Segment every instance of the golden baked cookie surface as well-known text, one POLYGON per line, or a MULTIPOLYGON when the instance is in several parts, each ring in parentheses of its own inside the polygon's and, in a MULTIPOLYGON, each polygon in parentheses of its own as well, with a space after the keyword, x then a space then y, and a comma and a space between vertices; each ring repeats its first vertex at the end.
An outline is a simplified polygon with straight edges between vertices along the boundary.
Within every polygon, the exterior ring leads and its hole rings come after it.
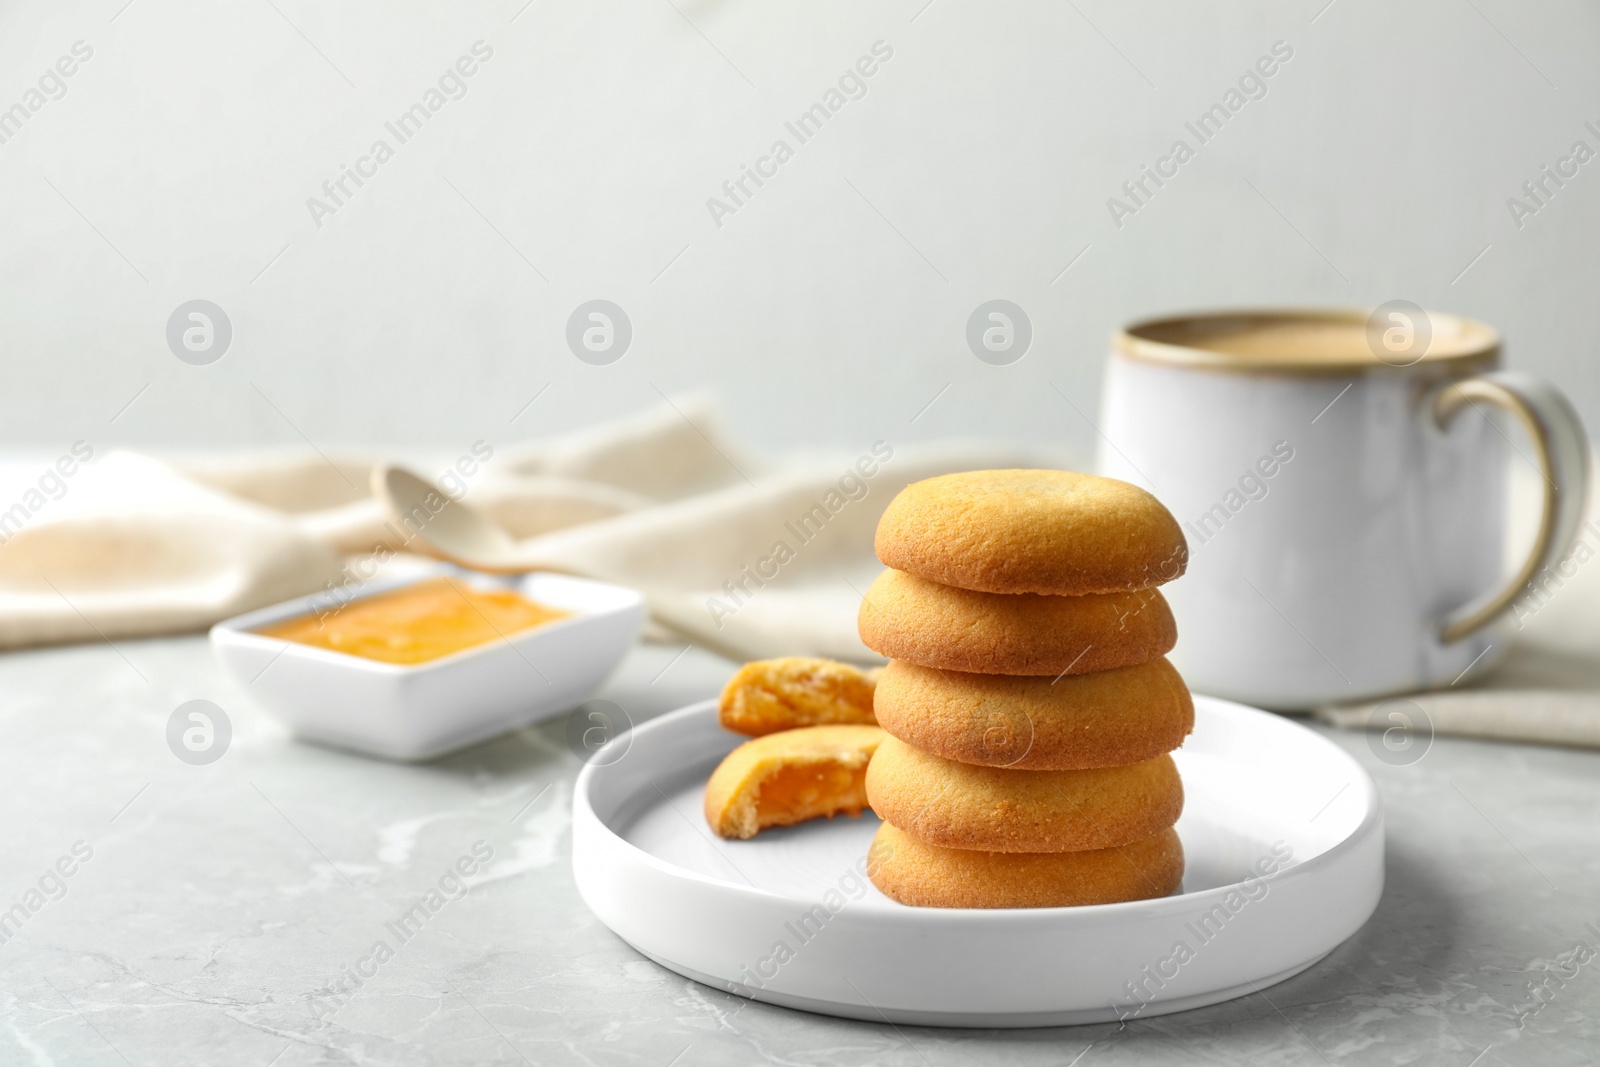
POLYGON ((780 731, 743 743, 726 756, 707 781, 703 808, 708 823, 720 837, 748 839, 767 827, 787 825, 843 812, 857 816, 867 804, 864 780, 868 764, 885 734, 875 725, 823 725, 780 731))
POLYGON ((1066 770, 1112 767, 1144 761, 1177 748, 1193 728, 1193 701, 1179 674, 1164 657, 1138 665, 1057 678, 968 674, 894 660, 884 669, 877 686, 875 705, 878 724, 899 740, 926 752, 963 763, 1028 770, 1066 770))
POLYGON ((1184 795, 1176 767, 1168 754, 1127 766, 1082 770, 1019 770, 965 764, 922 752, 889 735, 880 745, 868 768, 865 785, 868 805, 884 820, 925 841, 950 848, 1023 853, 1062 852, 1108 848, 1147 838, 1173 825, 1181 814, 1184 795))
POLYGON ((874 673, 831 660, 806 657, 786 657, 747 663, 738 670, 723 689, 719 703, 719 720, 725 729, 748 736, 758 736, 804 726, 847 723, 874 725, 874 673))
POLYGON ((1177 642, 1176 626, 1166 601, 1157 590, 1075 596, 982 593, 946 586, 894 569, 881 574, 866 591, 857 619, 862 642, 881 655, 922 665, 979 674, 1035 675, 1082 674, 1147 662, 1167 654, 1177 642))
POLYGON ((885 565, 946 585, 983 592, 1076 595, 1146 589, 1182 575, 1187 561, 1187 546, 1179 524, 1158 500, 1143 489, 1114 479, 1058 470, 986 470, 943 475, 908 485, 890 502, 877 528, 875 550, 885 565))
POLYGON ((1052 854, 999 853, 946 848, 917 839, 885 822, 874 839, 869 877, 882 893, 903 904, 928 907, 967 908, 1025 908, 1106 904, 1166 896, 1180 888, 1184 869, 1184 854, 1177 834, 1172 828, 1116 848, 1052 854))

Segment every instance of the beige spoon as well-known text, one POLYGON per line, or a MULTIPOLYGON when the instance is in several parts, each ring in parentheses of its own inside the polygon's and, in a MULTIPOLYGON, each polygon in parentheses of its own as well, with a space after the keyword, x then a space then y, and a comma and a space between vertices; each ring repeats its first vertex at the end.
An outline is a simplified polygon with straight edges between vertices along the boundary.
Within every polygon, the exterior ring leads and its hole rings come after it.
MULTIPOLYGON (((498 574, 517 574, 540 570, 556 570, 545 561, 541 561, 490 519, 461 501, 451 499, 433 483, 401 467, 381 465, 372 470, 372 492, 386 504, 394 521, 411 531, 441 558, 473 570, 498 574)), ((634 587, 643 596, 652 617, 686 639, 736 661, 766 658, 784 653, 718 630, 707 620, 669 595, 634 587)))

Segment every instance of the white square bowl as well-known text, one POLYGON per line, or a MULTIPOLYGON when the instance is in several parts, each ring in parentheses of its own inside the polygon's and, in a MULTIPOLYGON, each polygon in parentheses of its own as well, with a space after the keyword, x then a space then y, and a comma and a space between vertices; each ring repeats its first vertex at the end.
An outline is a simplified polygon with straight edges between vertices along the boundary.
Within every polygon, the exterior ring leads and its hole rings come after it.
POLYGON ((489 587, 509 587, 540 603, 573 612, 572 616, 416 665, 390 664, 260 634, 254 630, 328 606, 325 592, 230 618, 209 631, 212 644, 223 665, 299 738, 395 760, 414 761, 430 759, 524 725, 558 716, 583 702, 615 668, 639 634, 646 614, 641 595, 624 587, 551 573, 528 574, 507 582, 442 564, 417 574, 369 583, 353 599, 361 599, 444 575, 489 587))

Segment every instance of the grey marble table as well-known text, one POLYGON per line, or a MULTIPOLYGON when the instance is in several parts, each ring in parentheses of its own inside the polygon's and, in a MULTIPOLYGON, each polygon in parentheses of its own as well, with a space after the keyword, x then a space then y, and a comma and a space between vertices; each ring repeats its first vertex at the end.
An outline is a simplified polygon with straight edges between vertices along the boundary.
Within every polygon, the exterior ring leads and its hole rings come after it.
MULTIPOLYGON (((674 1065, 720 1064, 1101 1065, 1148 1063, 1559 1065, 1600 1061, 1600 845, 1600 754, 1444 739, 1407 767, 1379 762, 1360 733, 1330 735, 1372 770, 1388 808, 1388 884, 1374 919, 1311 971, 1256 995, 1214 1007, 1131 1023, 1026 1031, 933 1030, 843 1021, 752 1003, 687 981, 643 959, 590 916, 575 891, 569 864, 570 788, 579 765, 562 722, 543 724, 422 767, 387 764, 293 742, 218 670, 202 638, 179 638, 0 655, 0 797, 4 806, 0 909, 13 909, 0 948, 0 1063, 90 1065, 515 1064, 674 1065), (167 719, 178 704, 203 697, 227 710, 234 732, 227 754, 205 767, 182 763, 166 745, 167 719), (403 916, 443 884, 444 905, 411 924, 403 916), (462 896, 449 874, 465 858, 479 882, 462 896)), ((642 645, 601 693, 639 721, 715 692, 730 667, 698 650, 642 645)))

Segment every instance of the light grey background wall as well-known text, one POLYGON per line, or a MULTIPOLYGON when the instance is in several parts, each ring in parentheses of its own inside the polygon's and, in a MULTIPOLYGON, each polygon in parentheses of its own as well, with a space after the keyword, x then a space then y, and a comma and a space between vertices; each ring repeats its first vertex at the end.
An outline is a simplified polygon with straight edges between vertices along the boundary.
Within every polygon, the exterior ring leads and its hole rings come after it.
POLYGON ((1600 160, 1588 163, 1519 227, 1506 201, 1581 141, 1600 152, 1600 9, 1588 3, 1451 0, 1206 4, 1079 1, 499 0, 493 3, 316 3, 300 0, 109 0, 69 4, 14 0, 0 8, 0 108, 24 105, 0 152, 0 438, 15 444, 371 443, 429 445, 541 435, 709 385, 723 394, 731 430, 764 447, 974 434, 1087 445, 1105 339, 1120 321, 1161 311, 1224 304, 1414 302, 1484 318, 1506 332, 1512 364, 1556 378, 1599 425, 1600 160), (980 363, 963 339, 969 313, 990 298, 1012 299, 1032 318, 1032 348, 1009 367, 980 363), (619 362, 597 367, 576 359, 563 340, 570 312, 597 297, 626 309, 634 338, 619 362), (167 350, 168 315, 194 297, 224 308, 234 337, 220 362, 188 366, 167 350), (1281 40, 1293 54, 1204 146, 1185 128, 1281 40), (385 129, 480 40, 492 54, 405 144, 385 129), (805 144, 785 128, 878 43, 892 54, 805 144), (1182 137, 1196 154, 1119 227, 1106 202, 1182 137), (706 201, 781 138, 794 154, 718 226, 706 201), (383 138, 395 152, 335 212, 315 220, 306 202, 383 138), (44 74, 79 41, 93 53, 58 85, 44 74))

